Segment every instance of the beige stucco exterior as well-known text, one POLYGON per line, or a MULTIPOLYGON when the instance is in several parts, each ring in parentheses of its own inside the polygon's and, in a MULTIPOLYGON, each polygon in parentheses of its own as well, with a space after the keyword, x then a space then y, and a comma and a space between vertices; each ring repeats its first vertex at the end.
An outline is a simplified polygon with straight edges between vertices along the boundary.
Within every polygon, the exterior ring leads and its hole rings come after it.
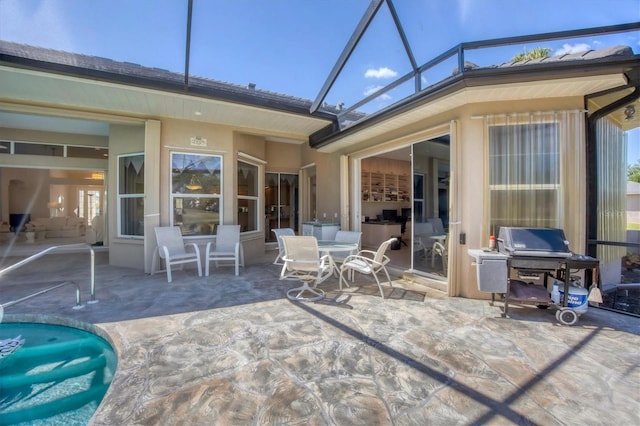
MULTIPOLYGON (((608 73, 567 79, 541 80, 468 88, 420 104, 400 115, 391 117, 361 131, 348 134, 325 147, 314 149, 305 142, 311 133, 329 123, 284 112, 269 111, 260 122, 263 112, 257 107, 230 105, 228 113, 238 122, 248 116, 244 125, 224 123, 205 117, 186 119, 173 109, 166 115, 142 111, 105 111, 90 105, 67 107, 37 99, 17 101, 9 96, 0 99, 1 110, 98 120, 111 124, 108 137, 47 132, 29 132, 8 128, 0 129, 0 138, 10 140, 30 140, 66 143, 73 141, 86 145, 109 146, 109 160, 47 159, 0 155, 0 192, 2 220, 7 219, 9 202, 7 189, 14 172, 3 172, 3 167, 70 168, 107 170, 106 181, 110 262, 115 265, 138 268, 149 272, 155 243, 154 226, 170 224, 170 152, 209 153, 223 157, 223 223, 230 224, 236 220, 236 168, 238 159, 254 159, 264 172, 300 173, 300 221, 312 219, 317 214, 338 215, 343 228, 358 229, 363 216, 371 213, 360 206, 360 183, 361 161, 366 158, 442 135, 450 135, 449 161, 451 177, 449 199, 449 295, 476 298, 489 297, 477 290, 475 272, 466 249, 486 246, 489 234, 487 213, 488 151, 483 117, 487 115, 555 111, 581 111, 584 107, 584 95, 593 90, 604 90, 622 85, 626 82, 622 74, 608 73), (118 154, 145 153, 145 238, 119 238, 117 234, 116 187, 118 154), (313 175, 316 180, 315 213, 308 207, 311 193, 307 183, 313 175), (288 125, 299 122, 298 131, 280 129, 272 123, 279 118, 288 125), (190 140, 195 137, 206 139, 206 146, 192 146, 190 140), (465 235, 465 244, 460 243, 461 233, 465 235)), ((585 208, 584 153, 582 148, 582 154, 563 156, 563 216, 561 225, 576 252, 584 251, 585 208)), ((131 90, 131 96, 149 97, 158 102, 177 101, 184 109, 217 112, 226 107, 224 102, 135 88, 100 86, 81 79, 65 78, 64 82, 80 92, 83 86, 89 86, 104 98, 131 90)), ((253 253, 265 250, 265 229, 243 234, 246 258, 250 263, 253 253)), ((577 147, 585 147, 584 121, 581 128, 569 129, 567 135, 577 147)), ((41 85, 56 84, 57 77, 41 73, 36 76, 20 75, 19 83, 30 77, 37 78, 41 85)), ((427 170, 431 166, 416 164, 417 168, 427 170)), ((259 212, 264 208, 264 200, 260 200, 259 212)), ((204 246, 206 238, 195 240, 204 246)))

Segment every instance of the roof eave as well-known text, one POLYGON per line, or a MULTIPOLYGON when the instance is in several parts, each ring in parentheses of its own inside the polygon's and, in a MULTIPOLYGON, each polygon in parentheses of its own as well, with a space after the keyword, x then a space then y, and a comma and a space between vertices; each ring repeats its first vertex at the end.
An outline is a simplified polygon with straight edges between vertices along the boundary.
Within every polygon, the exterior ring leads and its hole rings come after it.
POLYGON ((438 99, 466 88, 558 79, 576 77, 594 76, 613 73, 619 73, 627 75, 631 80, 635 80, 640 69, 640 54, 621 58, 607 58, 591 60, 587 63, 577 61, 548 64, 531 64, 520 67, 498 68, 479 68, 466 70, 456 75, 384 109, 372 114, 361 121, 343 130, 335 123, 316 132, 309 137, 309 146, 315 149, 319 149, 339 140, 345 136, 355 134, 369 127, 388 120, 418 106, 437 101, 438 99))
POLYGON ((24 69, 86 79, 94 80, 146 89, 157 90, 250 106, 321 119, 336 122, 336 115, 320 110, 310 114, 308 105, 296 105, 291 102, 277 100, 272 97, 261 97, 249 92, 245 93, 237 91, 224 90, 220 88, 208 88, 204 85, 185 85, 183 81, 178 79, 156 79, 147 77, 124 74, 38 60, 0 53, 0 64, 15 68, 24 69))

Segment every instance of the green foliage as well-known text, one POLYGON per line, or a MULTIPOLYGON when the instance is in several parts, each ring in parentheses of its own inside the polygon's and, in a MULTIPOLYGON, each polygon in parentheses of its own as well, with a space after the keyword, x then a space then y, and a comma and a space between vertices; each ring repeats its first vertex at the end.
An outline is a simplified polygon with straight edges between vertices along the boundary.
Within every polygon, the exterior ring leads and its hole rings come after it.
POLYGON ((627 169, 627 179, 628 181, 640 183, 640 161, 633 165, 629 165, 627 169))
POLYGON ((526 60, 537 59, 547 58, 551 52, 550 48, 537 47, 530 51, 526 51, 526 47, 523 53, 518 54, 512 58, 512 62, 517 62, 526 60))

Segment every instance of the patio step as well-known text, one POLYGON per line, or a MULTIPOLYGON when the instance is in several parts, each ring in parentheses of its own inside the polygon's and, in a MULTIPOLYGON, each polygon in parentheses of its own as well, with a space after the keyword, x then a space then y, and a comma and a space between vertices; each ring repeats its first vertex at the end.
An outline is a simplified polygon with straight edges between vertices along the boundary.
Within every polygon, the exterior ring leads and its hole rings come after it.
POLYGON ((394 281, 394 285, 398 284, 400 287, 425 293, 428 298, 444 298, 448 297, 448 284, 445 282, 431 279, 408 272, 404 272, 401 279, 397 281, 394 281))

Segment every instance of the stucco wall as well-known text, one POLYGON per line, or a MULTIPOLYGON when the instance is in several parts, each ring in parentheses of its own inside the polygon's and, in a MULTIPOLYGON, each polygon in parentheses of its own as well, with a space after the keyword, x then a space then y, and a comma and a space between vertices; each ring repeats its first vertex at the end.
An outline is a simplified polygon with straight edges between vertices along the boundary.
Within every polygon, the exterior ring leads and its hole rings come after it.
POLYGON ((143 269, 145 264, 144 253, 144 240, 139 238, 118 238, 116 221, 117 215, 117 185, 118 155, 144 152, 144 125, 110 125, 109 154, 108 195, 108 202, 107 207, 109 224, 107 228, 108 234, 110 263, 114 265, 139 269, 143 269))

